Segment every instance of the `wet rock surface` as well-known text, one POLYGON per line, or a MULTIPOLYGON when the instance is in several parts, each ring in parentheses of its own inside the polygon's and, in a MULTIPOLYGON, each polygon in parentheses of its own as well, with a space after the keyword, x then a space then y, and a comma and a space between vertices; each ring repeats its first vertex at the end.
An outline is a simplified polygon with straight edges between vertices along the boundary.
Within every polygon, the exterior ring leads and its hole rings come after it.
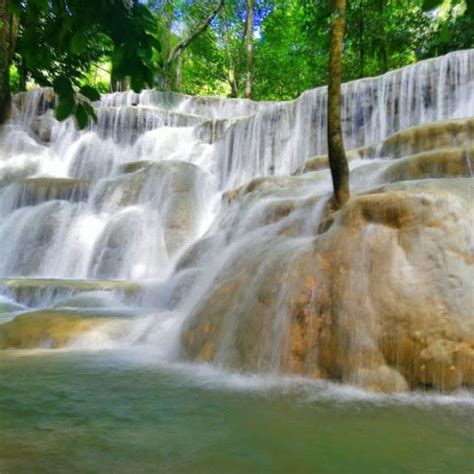
POLYGON ((237 259, 217 277, 212 290, 198 305, 183 334, 185 355, 195 359, 227 364, 238 370, 253 371, 277 367, 286 372, 344 381, 379 391, 395 391, 425 387, 447 390, 472 385, 474 330, 473 298, 474 292, 474 255, 472 251, 472 232, 474 217, 471 198, 474 188, 471 180, 444 180, 441 190, 435 181, 404 183, 401 189, 388 185, 383 191, 354 197, 347 206, 333 217, 325 232, 311 239, 267 242, 244 258, 237 259), (280 333, 282 340, 275 341, 275 333, 280 333))
POLYGON ((0 325, 0 349, 62 348, 74 338, 81 334, 91 330, 105 323, 108 320, 99 316, 91 315, 86 316, 71 312, 59 311, 37 311, 39 312, 25 313, 20 315, 11 321, 0 325))

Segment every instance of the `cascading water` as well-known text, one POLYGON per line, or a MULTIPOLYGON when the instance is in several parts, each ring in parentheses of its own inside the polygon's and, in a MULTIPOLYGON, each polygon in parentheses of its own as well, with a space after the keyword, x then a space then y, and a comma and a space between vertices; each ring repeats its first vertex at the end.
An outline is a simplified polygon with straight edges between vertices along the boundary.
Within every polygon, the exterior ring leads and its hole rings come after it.
MULTIPOLYGON (((473 116, 474 104, 473 80, 474 74, 474 53, 470 50, 452 53, 442 58, 418 63, 412 66, 397 70, 376 78, 356 81, 343 85, 342 121, 346 149, 352 149, 380 141, 398 131, 418 125, 444 119, 473 116)), ((326 88, 319 88, 306 92, 295 101, 271 104, 249 119, 240 121, 237 125, 229 129, 218 145, 219 165, 219 181, 222 186, 234 186, 242 184, 256 176, 277 174, 282 175, 290 174, 310 157, 326 153, 326 88)))
MULTIPOLYGON (((27 276, 65 278, 128 278, 159 277, 165 275, 173 255, 205 230, 215 189, 213 176, 205 169, 209 161, 211 146, 193 137, 194 129, 189 126, 189 118, 181 114, 173 114, 157 109, 103 107, 99 112, 98 128, 79 134, 71 122, 59 124, 46 114, 51 126, 49 143, 36 144, 28 128, 32 121, 28 116, 21 116, 6 128, 3 139, 7 149, 1 168, 18 179, 2 188, 1 215, 3 219, 0 232, 4 250, 0 265, 0 275, 5 276, 27 276), (14 147, 8 146, 13 134, 17 143, 14 147)), ((35 107, 29 102, 37 102, 42 90, 27 96, 25 107, 27 112, 35 107)), ((190 123, 201 123, 203 119, 191 116, 190 123)))
MULTIPOLYGON (((241 370, 260 372, 294 372, 317 377, 329 377, 357 383, 367 376, 365 367, 335 368, 333 373, 319 360, 327 355, 307 352, 308 305, 316 304, 324 286, 318 287, 319 275, 306 261, 319 236, 326 197, 332 188, 327 168, 289 177, 310 158, 325 153, 326 89, 310 90, 293 102, 267 103, 194 97, 151 91, 105 95, 97 106, 98 123, 79 133, 70 119, 60 124, 53 119, 51 107, 54 100, 50 90, 38 90, 16 98, 16 114, 0 135, 0 287, 11 308, 2 317, 5 322, 25 312, 25 308, 76 308, 86 305, 100 323, 58 344, 79 347, 147 343, 166 347, 167 357, 186 356, 241 370), (126 307, 146 314, 114 319, 126 307)), ((343 125, 347 149, 372 146, 370 158, 352 160, 352 187, 355 194, 409 179, 472 176, 472 121, 458 120, 426 132, 408 128, 440 121, 474 116, 474 49, 419 63, 380 77, 345 84, 343 92, 343 125), (424 148, 413 136, 429 133, 428 141, 446 149, 435 163, 429 144, 424 148), (449 149, 450 163, 444 161, 449 149)), ((367 316, 364 326, 345 337, 360 359, 372 349, 361 340, 379 323, 367 316)), ((356 273, 364 274, 373 263, 369 248, 362 245, 356 273)), ((372 282, 352 279, 348 284, 351 291, 363 294, 372 282)), ((364 229, 364 242, 376 241, 381 234, 375 224, 364 229)), ((473 215, 469 209, 459 231, 472 238, 466 230, 473 215)), ((375 304, 366 299, 361 306, 369 316, 375 304)), ((390 388, 400 388, 405 384, 395 377, 390 388)), ((324 324, 312 321, 310 327, 317 332, 324 324)), ((429 184, 419 186, 429 195, 429 184)), ((329 265, 321 260, 321 272, 329 265)), ((3 346, 12 343, 5 335, 3 346)), ((463 315, 462 301, 457 311, 463 315)))

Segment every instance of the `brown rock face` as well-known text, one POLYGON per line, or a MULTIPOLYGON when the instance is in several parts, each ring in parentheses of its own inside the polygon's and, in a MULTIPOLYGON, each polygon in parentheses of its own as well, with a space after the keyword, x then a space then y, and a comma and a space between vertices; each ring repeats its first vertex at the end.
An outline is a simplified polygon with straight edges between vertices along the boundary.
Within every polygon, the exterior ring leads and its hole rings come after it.
POLYGON ((472 179, 443 180, 443 186, 437 186, 437 179, 391 185, 374 193, 357 196, 321 227, 324 232, 312 237, 290 237, 286 231, 271 239, 257 241, 247 253, 237 253, 231 263, 220 271, 211 288, 199 302, 183 333, 183 349, 186 356, 193 359, 211 361, 239 370, 250 371, 273 370, 347 382, 378 391, 390 392, 420 387, 430 387, 447 391, 474 384, 474 262, 472 230, 474 219, 471 196, 474 191, 472 179))

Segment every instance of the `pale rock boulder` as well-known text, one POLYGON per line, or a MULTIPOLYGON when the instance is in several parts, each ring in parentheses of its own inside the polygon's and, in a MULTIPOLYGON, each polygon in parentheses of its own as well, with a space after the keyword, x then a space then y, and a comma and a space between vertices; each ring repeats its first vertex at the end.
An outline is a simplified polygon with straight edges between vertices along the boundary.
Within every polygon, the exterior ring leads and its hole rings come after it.
POLYGON ((391 392, 420 387, 431 387, 447 391, 474 384, 474 208, 473 204, 474 184, 471 179, 443 179, 405 182, 386 186, 371 193, 354 197, 344 209, 322 222, 317 235, 310 238, 301 236, 282 225, 280 235, 254 242, 246 254, 236 252, 234 258, 216 274, 211 288, 200 301, 185 325, 182 338, 184 354, 189 358, 208 361, 243 371, 275 370, 318 378, 344 381, 377 391, 391 392))

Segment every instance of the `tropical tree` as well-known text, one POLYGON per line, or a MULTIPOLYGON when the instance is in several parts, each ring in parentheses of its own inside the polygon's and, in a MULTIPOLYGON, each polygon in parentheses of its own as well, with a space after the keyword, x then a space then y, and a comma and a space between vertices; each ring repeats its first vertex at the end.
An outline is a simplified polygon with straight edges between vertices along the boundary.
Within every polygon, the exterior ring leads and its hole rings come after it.
POLYGON ((89 85, 80 88, 80 81, 84 71, 84 62, 90 62, 95 57, 91 53, 100 41, 108 42, 110 46, 113 77, 119 80, 129 77, 131 86, 136 91, 153 84, 154 77, 153 50, 160 51, 160 43, 152 34, 156 26, 154 18, 146 6, 135 0, 0 0, 0 56, 0 124, 8 118, 11 98, 9 82, 9 73, 14 51, 21 57, 25 67, 39 85, 54 87, 59 100, 56 110, 56 117, 61 120, 73 114, 79 127, 84 127, 90 118, 96 118, 90 102, 100 98, 98 91, 89 85), (36 36, 37 32, 41 32, 39 45, 36 36))
POLYGON ((336 207, 342 207, 348 200, 350 196, 349 181, 349 169, 343 141, 341 121, 341 92, 342 70, 342 57, 346 18, 346 0, 333 0, 333 12, 331 29, 328 90, 328 153, 333 183, 334 197, 336 207))
POLYGON ((169 89, 180 90, 182 81, 184 64, 184 53, 209 30, 210 26, 224 6, 225 0, 194 1, 190 0, 151 0, 147 3, 155 14, 158 36, 163 47, 157 74, 157 86, 165 90, 169 89), (176 32, 182 32, 179 36, 176 32))
POLYGON ((205 31, 224 5, 224 0, 218 0, 218 1, 215 7, 204 20, 200 23, 180 41, 173 48, 166 59, 166 63, 170 65, 178 58, 189 45, 194 40, 201 34, 205 31))
POLYGON ((9 7, 8 0, 0 0, 0 124, 4 122, 8 117, 10 113, 11 103, 10 80, 10 66, 15 46, 18 24, 17 20, 11 13, 9 7))
MULTIPOLYGON (((474 46, 474 0, 468 0, 465 5, 461 2, 453 2, 441 8, 442 4, 435 4, 436 10, 442 10, 427 27, 424 32, 419 53, 419 58, 427 58, 442 55, 454 50, 470 48, 474 46)), ((425 9, 433 8, 433 2, 425 2, 425 9)))
POLYGON ((254 37, 254 14, 255 0, 247 0, 246 25, 246 43, 247 65, 246 73, 245 96, 249 100, 252 96, 253 74, 253 59, 254 37))

